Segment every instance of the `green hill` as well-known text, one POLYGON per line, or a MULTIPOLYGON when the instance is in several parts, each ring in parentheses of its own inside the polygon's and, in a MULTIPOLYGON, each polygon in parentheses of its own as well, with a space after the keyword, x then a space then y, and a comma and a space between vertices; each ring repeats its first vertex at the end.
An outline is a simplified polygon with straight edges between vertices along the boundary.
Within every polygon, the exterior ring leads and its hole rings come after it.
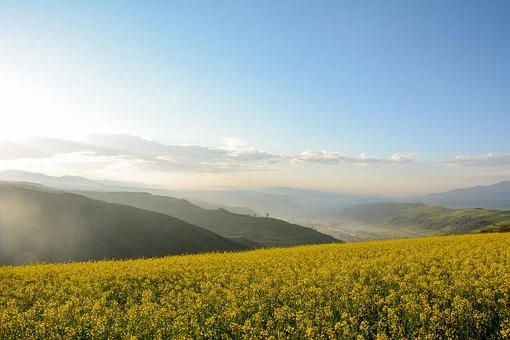
POLYGON ((257 217, 232 213, 224 209, 209 210, 198 207, 186 200, 163 196, 159 196, 146 193, 122 192, 103 192, 81 191, 79 193, 92 198, 110 202, 128 205, 173 216, 193 224, 212 231, 225 237, 232 238, 243 237, 263 246, 285 246, 340 242, 331 236, 323 234, 313 229, 293 224, 277 219, 266 217, 257 217))
POLYGON ((39 190, 26 184, 0 183, 0 264, 10 264, 45 261, 49 262, 60 261, 71 261, 110 258, 116 259, 159 256, 173 254, 239 250, 247 247, 209 231, 170 216, 123 205, 108 203, 91 199, 80 195, 43 189, 39 190))
POLYGON ((510 211, 491 210, 478 208, 470 209, 451 209, 435 206, 430 206, 420 203, 375 203, 356 205, 342 210, 340 216, 374 225, 379 225, 391 227, 397 227, 423 231, 430 234, 453 233, 464 233, 473 232, 495 227, 501 224, 506 224, 510 223, 510 211))

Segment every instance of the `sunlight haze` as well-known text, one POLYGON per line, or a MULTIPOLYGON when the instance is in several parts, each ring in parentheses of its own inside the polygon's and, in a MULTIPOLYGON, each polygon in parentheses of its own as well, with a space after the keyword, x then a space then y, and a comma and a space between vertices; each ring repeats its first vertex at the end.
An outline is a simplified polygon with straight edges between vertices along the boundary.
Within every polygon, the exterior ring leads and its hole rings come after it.
POLYGON ((428 193, 510 180, 510 146, 507 135, 510 124, 510 86, 509 3, 462 1, 408 3, 404 2, 308 2, 296 1, 239 3, 213 2, 116 2, 0 1, 0 170, 15 169, 60 176, 69 175, 155 185, 169 189, 299 187, 350 193, 400 195, 428 193))

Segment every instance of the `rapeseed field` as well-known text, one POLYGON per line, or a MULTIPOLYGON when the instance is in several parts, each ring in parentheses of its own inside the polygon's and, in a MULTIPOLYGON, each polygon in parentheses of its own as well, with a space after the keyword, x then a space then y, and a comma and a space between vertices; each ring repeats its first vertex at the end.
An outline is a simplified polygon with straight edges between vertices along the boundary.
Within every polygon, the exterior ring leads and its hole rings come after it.
POLYGON ((20 267, 0 267, 0 339, 307 339, 399 339, 406 338, 429 339, 510 339, 510 234, 484 234, 346 244, 337 244, 261 250, 237 253, 222 253, 150 259, 80 263, 32 265, 20 267))

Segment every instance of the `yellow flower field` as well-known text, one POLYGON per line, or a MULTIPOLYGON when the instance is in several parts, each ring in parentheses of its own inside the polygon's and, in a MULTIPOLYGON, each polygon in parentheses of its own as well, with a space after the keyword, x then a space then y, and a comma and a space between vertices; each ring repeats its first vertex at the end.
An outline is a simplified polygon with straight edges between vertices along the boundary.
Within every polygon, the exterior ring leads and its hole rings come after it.
POLYGON ((230 254, 213 254, 182 256, 155 259, 9 267, 0 267, 0 339, 61 339, 70 338, 93 339, 303 339, 389 339, 410 338, 433 339, 443 338, 472 339, 510 338, 510 234, 484 234, 348 244, 340 244, 261 250, 230 254))

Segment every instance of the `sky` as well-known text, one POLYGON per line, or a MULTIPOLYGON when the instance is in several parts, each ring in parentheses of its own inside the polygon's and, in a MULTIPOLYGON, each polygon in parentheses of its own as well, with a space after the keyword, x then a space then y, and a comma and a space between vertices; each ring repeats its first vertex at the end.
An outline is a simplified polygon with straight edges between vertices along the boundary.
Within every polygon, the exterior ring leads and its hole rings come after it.
POLYGON ((55 175, 78 175, 93 178, 155 184, 171 188, 258 188, 270 186, 305 187, 353 193, 380 194, 417 194, 510 180, 510 95, 510 26, 508 1, 252 1, 0 1, 0 169, 19 169, 55 175))

